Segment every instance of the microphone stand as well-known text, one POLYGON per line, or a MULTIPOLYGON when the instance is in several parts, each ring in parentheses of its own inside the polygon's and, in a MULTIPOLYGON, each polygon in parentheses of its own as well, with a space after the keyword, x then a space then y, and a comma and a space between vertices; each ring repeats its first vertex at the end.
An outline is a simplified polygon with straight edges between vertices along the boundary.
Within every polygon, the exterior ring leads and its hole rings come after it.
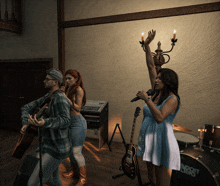
POLYGON ((39 140, 39 146, 40 160, 40 167, 39 174, 40 182, 40 186, 43 186, 42 181, 43 176, 42 165, 42 136, 40 127, 38 128, 39 140))
MULTIPOLYGON (((42 138, 41 127, 38 127, 39 142, 39 146, 40 160, 40 167, 39 174, 40 182, 40 186, 43 186, 42 181, 43 176, 42 165, 42 138)), ((49 101, 49 106, 48 106, 49 108, 52 102, 53 98, 52 96, 54 95, 54 91, 48 98, 47 101, 49 101)))
MULTIPOLYGON (((39 146, 40 160, 40 167, 39 174, 40 182, 40 186, 43 186, 42 180, 43 176, 42 165, 42 138, 41 127, 38 127, 39 142, 39 146)), ((46 103, 47 104, 49 100, 49 106, 48 106, 49 108, 53 100, 54 91, 46 100, 47 100, 46 103)))

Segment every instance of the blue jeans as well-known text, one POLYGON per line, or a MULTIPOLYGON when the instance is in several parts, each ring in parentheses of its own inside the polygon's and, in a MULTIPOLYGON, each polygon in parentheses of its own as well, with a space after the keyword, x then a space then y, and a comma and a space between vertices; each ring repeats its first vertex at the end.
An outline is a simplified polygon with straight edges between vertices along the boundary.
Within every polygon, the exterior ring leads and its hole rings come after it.
POLYGON ((71 163, 77 163, 78 167, 84 166, 85 164, 85 159, 83 155, 82 156, 82 151, 83 145, 85 141, 87 129, 87 124, 85 118, 81 115, 75 115, 71 116, 70 132, 70 136, 72 145, 72 149, 71 154, 69 158, 70 158, 71 163))
MULTIPOLYGON (((59 160, 46 153, 42 154, 42 170, 43 174, 42 183, 45 184, 49 178, 49 182, 54 185, 58 186, 62 186, 62 182, 60 177, 59 174, 59 166, 61 162, 62 164, 63 159, 59 160)), ((39 160, 33 172, 28 181, 28 182, 27 186, 40 186, 40 180, 39 176, 40 166, 39 167, 40 162, 39 160)), ((35 153, 36 158, 39 154, 40 153, 35 153)))

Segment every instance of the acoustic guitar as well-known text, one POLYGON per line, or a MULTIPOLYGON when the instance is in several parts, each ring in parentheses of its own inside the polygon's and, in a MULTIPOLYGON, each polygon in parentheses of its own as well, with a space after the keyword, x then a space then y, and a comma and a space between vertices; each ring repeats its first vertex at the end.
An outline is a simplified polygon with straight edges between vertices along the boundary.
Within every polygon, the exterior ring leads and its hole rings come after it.
MULTIPOLYGON (((24 133, 25 134, 21 134, 16 145, 12 154, 12 157, 14 157, 18 159, 21 159, 25 152, 30 146, 35 136, 38 136, 38 127, 33 125, 29 125, 26 129, 24 133)), ((32 115, 32 118, 36 113, 36 118, 38 119, 44 115, 46 110, 47 110, 49 104, 51 100, 51 99, 49 96, 44 102, 42 107, 37 109, 32 115)))
POLYGON ((130 141, 130 144, 127 144, 126 147, 126 152, 123 158, 122 159, 121 164, 122 162, 122 169, 127 176, 133 179, 136 177, 138 170, 138 166, 137 157, 136 155, 137 149, 133 144, 133 138, 134 132, 136 121, 136 119, 139 115, 141 109, 138 107, 137 107, 135 112, 134 117, 132 129, 130 141))

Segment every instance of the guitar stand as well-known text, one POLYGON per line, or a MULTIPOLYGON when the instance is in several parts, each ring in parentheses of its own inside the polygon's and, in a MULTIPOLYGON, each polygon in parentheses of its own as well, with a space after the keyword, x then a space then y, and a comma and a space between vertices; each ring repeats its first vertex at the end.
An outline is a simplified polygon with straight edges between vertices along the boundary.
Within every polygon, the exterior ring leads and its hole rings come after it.
MULTIPOLYGON (((146 186, 150 184, 151 182, 146 183, 148 184, 142 184, 141 176, 139 166, 137 167, 137 171, 138 185, 136 186, 146 186)), ((115 179, 124 175, 127 175, 124 173, 120 174, 117 175, 113 176, 112 175, 112 179, 115 179)), ((120 165, 119 170, 122 170, 122 166, 121 167, 120 165)), ((135 178, 131 178, 132 180, 135 178)))
MULTIPOLYGON (((117 123, 111 138, 108 144, 109 149, 111 152, 111 150, 110 146, 114 136, 115 132, 118 126, 121 136, 122 137, 125 148, 126 148, 126 143, 124 139, 123 135, 118 123, 117 123)), ((142 184, 141 176, 140 173, 139 166, 137 166, 137 172, 138 182, 138 186, 146 186, 150 184, 152 182, 148 182, 147 184, 142 184)), ((120 174, 117 175, 113 176, 112 175, 112 179, 115 179, 122 176, 127 175, 124 173, 120 174)), ((119 170, 122 170, 122 166, 121 167, 120 165, 119 170)), ((133 177, 132 181, 134 179, 133 177)), ((138 165, 138 160, 137 163, 138 165)))
POLYGON ((115 132, 118 126, 122 139, 123 139, 123 143, 124 143, 126 149, 126 143, 124 139, 123 135, 118 123, 117 123, 111 138, 108 144, 109 149, 111 152, 111 150, 110 146, 112 141, 115 134, 115 132))

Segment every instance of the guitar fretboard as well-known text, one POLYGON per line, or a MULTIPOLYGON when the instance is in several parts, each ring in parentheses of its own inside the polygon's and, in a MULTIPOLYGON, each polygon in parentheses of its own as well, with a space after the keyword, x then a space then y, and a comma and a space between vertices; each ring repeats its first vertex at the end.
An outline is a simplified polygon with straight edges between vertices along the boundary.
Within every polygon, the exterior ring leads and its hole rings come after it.
POLYGON ((141 109, 138 107, 137 107, 135 112, 134 117, 132 128, 130 142, 131 146, 130 144, 130 148, 132 148, 133 142, 134 128, 135 130, 136 118, 137 118, 139 114, 141 109))
POLYGON ((132 129, 131 133, 130 144, 133 144, 133 138, 135 126, 136 121, 136 117, 135 119, 134 117, 132 129))
POLYGON ((43 115, 47 108, 44 106, 44 107, 40 109, 36 116, 36 119, 38 119, 43 115))

